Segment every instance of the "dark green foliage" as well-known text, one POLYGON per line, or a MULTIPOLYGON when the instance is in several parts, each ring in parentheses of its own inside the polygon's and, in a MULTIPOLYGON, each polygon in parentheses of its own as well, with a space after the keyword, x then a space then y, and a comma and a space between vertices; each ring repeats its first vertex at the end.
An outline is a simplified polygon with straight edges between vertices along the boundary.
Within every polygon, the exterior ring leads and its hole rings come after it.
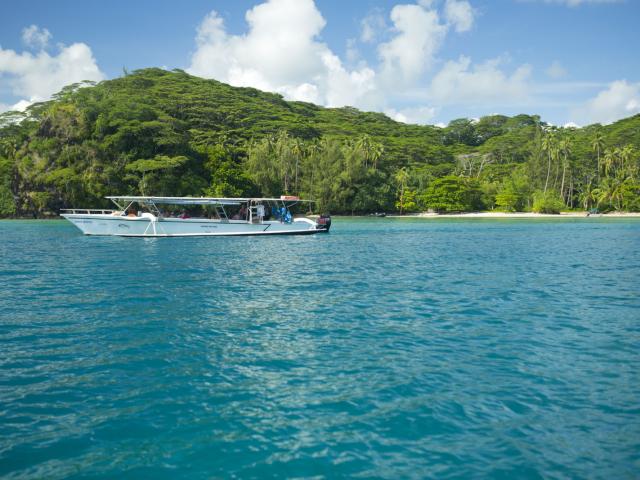
POLYGON ((560 197, 554 192, 545 192, 539 191, 534 194, 533 211, 537 213, 554 214, 559 214, 561 210, 565 207, 564 203, 560 197))
POLYGON ((630 181, 624 183, 621 187, 620 198, 621 202, 621 206, 623 210, 632 211, 640 211, 640 183, 634 183, 630 181))
POLYGON ((481 142, 481 138, 476 129, 473 121, 465 118, 452 120, 445 129, 443 140, 446 145, 452 145, 458 143, 472 146, 476 146, 481 142))
POLYGON ((447 176, 436 180, 428 187, 422 198, 422 202, 426 208, 431 209, 437 212, 464 212, 478 210, 482 209, 481 194, 477 182, 455 176, 447 176))
POLYGON ((68 85, 50 101, 32 105, 26 113, 11 112, 0 115, 0 216, 41 215, 69 206, 107 207, 106 195, 125 194, 243 196, 297 194, 317 200, 316 210, 340 213, 361 213, 387 210, 412 211, 427 207, 443 211, 463 211, 489 207, 504 210, 531 210, 535 191, 543 192, 545 206, 550 197, 561 208, 639 209, 640 114, 605 127, 596 125, 580 129, 556 129, 542 123, 538 116, 520 115, 513 117, 494 115, 475 120, 456 119, 445 128, 399 124, 381 113, 362 112, 350 107, 330 109, 303 102, 286 102, 282 96, 249 88, 235 88, 216 81, 193 77, 179 70, 144 69, 97 85, 90 82, 68 85))
POLYGON ((521 209, 521 199, 517 192, 514 189, 512 185, 506 184, 495 196, 495 205, 501 210, 508 212, 515 212, 521 209))
POLYGON ((16 208, 15 203, 11 189, 12 165, 9 159, 0 157, 0 217, 8 217, 13 216, 16 212, 16 208))

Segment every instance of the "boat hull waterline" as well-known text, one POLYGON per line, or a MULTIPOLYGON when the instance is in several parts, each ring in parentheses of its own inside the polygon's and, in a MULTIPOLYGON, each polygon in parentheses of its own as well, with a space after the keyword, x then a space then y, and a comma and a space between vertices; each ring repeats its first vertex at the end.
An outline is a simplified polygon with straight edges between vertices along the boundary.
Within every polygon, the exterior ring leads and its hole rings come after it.
POLYGON ((324 233, 329 230, 307 218, 295 219, 290 223, 275 221, 264 221, 260 223, 252 223, 241 220, 229 220, 225 221, 195 218, 184 219, 176 218, 158 218, 148 214, 138 217, 114 216, 110 214, 62 214, 62 216, 72 223, 86 235, 99 235, 133 237, 166 237, 189 236, 235 236, 258 235, 298 235, 324 233))

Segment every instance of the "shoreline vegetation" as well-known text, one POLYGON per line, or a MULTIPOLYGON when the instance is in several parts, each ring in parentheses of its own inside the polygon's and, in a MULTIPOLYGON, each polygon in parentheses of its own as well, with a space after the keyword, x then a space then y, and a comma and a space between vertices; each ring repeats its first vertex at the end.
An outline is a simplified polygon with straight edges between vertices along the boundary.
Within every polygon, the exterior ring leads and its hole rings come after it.
POLYGON ((403 215, 385 215, 389 218, 465 218, 469 219, 480 218, 489 218, 498 219, 502 218, 513 219, 552 218, 595 218, 599 217, 612 218, 640 218, 640 212, 612 212, 601 214, 590 214, 587 212, 561 212, 558 214, 553 214, 530 212, 474 212, 452 213, 437 213, 422 212, 403 215))
MULTIPOLYGON (((553 126, 536 115, 491 115, 478 119, 456 118, 445 127, 401 124, 381 113, 363 112, 351 107, 327 108, 304 102, 285 101, 280 95, 195 77, 183 71, 148 68, 98 83, 84 82, 67 86, 50 101, 32 104, 25 112, 0 113, 0 218, 46 217, 66 208, 110 208, 106 195, 206 196, 213 197, 275 197, 285 194, 315 200, 314 212, 351 215, 379 212, 410 214, 429 211, 458 216, 488 215, 460 212, 486 212, 493 216, 507 218, 502 212, 535 212, 539 214, 559 214, 566 211, 640 212, 640 114, 606 125, 594 125, 578 128, 553 126)), ((514 219, 528 215, 515 213, 514 219)))

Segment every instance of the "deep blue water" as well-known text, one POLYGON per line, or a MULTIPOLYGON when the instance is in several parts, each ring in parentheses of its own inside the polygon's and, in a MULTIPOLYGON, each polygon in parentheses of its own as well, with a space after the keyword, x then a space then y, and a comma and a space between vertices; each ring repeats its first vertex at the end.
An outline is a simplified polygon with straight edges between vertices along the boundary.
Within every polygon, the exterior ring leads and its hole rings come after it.
POLYGON ((0 475, 9 478, 268 478, 272 477, 485 478, 638 478, 640 474, 640 219, 502 220, 338 219, 331 234, 308 237, 140 239, 84 237, 67 222, 0 221, 0 475))

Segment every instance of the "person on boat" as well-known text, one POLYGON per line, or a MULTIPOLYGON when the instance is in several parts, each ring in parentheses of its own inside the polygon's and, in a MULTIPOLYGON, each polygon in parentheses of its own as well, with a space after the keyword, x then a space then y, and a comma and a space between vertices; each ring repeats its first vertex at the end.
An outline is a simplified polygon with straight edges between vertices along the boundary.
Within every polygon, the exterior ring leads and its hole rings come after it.
POLYGON ((182 219, 186 219, 190 218, 190 215, 188 214, 186 210, 183 210, 181 214, 180 214, 178 218, 182 219))
POLYGON ((127 215, 129 217, 137 217, 137 210, 134 208, 130 208, 127 215))
POLYGON ((247 212, 246 206, 244 205, 242 205, 240 209, 232 218, 232 220, 246 220, 247 212))
POLYGON ((292 215, 290 211, 287 208, 283 206, 280 210, 280 222, 283 223, 292 223, 292 215))

